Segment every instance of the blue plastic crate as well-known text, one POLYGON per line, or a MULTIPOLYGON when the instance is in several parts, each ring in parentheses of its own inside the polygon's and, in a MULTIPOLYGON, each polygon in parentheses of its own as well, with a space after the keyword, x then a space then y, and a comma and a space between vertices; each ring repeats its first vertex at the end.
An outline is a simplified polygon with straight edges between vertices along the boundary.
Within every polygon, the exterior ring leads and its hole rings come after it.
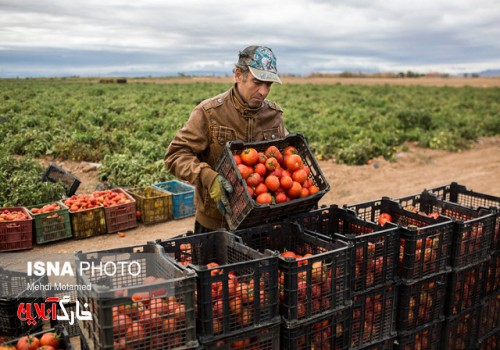
POLYGON ((164 191, 168 192, 172 195, 173 211, 173 218, 178 219, 195 215, 196 209, 194 203, 194 186, 189 185, 177 180, 170 180, 172 181, 163 182, 155 184, 152 186, 164 191))

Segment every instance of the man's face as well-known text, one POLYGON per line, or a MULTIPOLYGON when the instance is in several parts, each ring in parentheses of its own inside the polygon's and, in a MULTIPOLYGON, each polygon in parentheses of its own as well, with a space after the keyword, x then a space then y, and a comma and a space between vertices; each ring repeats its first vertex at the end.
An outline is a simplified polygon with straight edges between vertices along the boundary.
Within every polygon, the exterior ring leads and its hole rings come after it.
POLYGON ((243 100, 252 108, 257 108, 261 106, 264 100, 269 93, 271 88, 272 82, 264 82, 257 79, 249 72, 247 74, 245 78, 239 69, 238 69, 235 75, 235 80, 237 84, 238 91, 243 100))

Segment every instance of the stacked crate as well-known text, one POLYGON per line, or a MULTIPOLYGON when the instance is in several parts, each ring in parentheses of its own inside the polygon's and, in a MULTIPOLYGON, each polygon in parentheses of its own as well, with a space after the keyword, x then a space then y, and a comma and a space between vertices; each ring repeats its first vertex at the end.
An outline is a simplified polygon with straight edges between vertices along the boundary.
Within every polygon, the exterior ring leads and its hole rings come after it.
POLYGON ((34 304, 44 304, 48 293, 43 289, 37 291, 30 289, 28 285, 47 285, 49 281, 47 275, 39 276, 30 276, 26 273, 22 272, 6 270, 0 267, 0 337, 13 337, 20 336, 40 330, 43 325, 43 319, 36 316, 34 304))
MULTIPOLYGON (((483 285, 483 295, 478 307, 477 316, 479 319, 476 349, 497 349, 500 345, 500 198, 486 194, 476 192, 468 189, 463 185, 454 182, 427 190, 441 200, 457 204, 474 210, 479 214, 482 207, 491 210, 496 215, 491 241, 489 248, 489 256, 485 254, 484 266, 483 281, 477 281, 483 285)), ((481 274, 477 270, 472 267, 472 273, 481 274)), ((470 283, 466 288, 474 288, 470 283)), ((479 256, 479 261, 481 261, 483 256, 479 256)))
POLYGON ((397 263, 399 251, 399 227, 391 223, 380 225, 358 217, 355 212, 333 205, 311 211, 298 216, 294 220, 309 233, 325 236, 329 239, 350 242, 353 246, 353 252, 351 258, 351 283, 353 304, 349 314, 350 336, 349 348, 386 348, 392 345, 395 334, 395 314, 399 279, 397 275, 397 263))
POLYGON ((489 258, 489 252, 497 214, 493 211, 482 208, 476 209, 465 207, 456 203, 442 200, 429 192, 425 191, 421 194, 396 200, 406 206, 413 206, 417 212, 426 213, 436 213, 441 216, 450 218, 453 222, 453 231, 452 248, 450 256, 450 265, 452 270, 447 279, 446 301, 444 312, 446 317, 445 324, 445 337, 443 345, 452 348, 463 348, 474 346, 477 339, 479 309, 483 295, 486 265, 489 258))
POLYGON ((397 316, 396 328, 397 332, 396 345, 402 348, 417 349, 426 343, 431 344, 439 348, 439 339, 429 342, 429 329, 443 326, 447 276, 449 272, 449 261, 452 243, 453 223, 451 219, 443 217, 432 218, 422 211, 414 210, 414 204, 410 205, 403 200, 399 202, 385 197, 379 200, 348 206, 347 208, 355 211, 357 215, 365 220, 376 222, 385 215, 400 226, 400 231, 398 265, 398 274, 401 280, 398 293, 397 316))
POLYGON ((281 349, 299 349, 324 348, 347 349, 349 345, 350 334, 351 272, 350 262, 352 253, 352 244, 339 240, 334 242, 302 231, 301 227, 295 223, 289 222, 280 222, 239 230, 235 232, 245 244, 259 251, 272 250, 280 253, 279 260, 279 308, 281 319, 281 349))
POLYGON ((114 249, 88 252, 77 252, 75 256, 75 264, 77 271, 77 285, 91 287, 78 289, 78 300, 80 305, 87 305, 92 319, 84 321, 78 320, 78 324, 81 334, 83 348, 98 350, 123 348, 164 350, 169 349, 196 349, 199 345, 196 337, 195 314, 195 273, 180 268, 172 261, 166 258, 159 247, 153 243, 148 244, 114 249), (87 270, 85 266, 93 267, 87 270))
POLYGON ((196 271, 196 323, 198 339, 205 349, 253 348, 275 350, 279 349, 278 278, 278 263, 277 254, 268 250, 260 252, 245 245, 234 234, 224 231, 214 231, 209 233, 178 237, 156 242, 163 250, 165 255, 186 269, 196 271))

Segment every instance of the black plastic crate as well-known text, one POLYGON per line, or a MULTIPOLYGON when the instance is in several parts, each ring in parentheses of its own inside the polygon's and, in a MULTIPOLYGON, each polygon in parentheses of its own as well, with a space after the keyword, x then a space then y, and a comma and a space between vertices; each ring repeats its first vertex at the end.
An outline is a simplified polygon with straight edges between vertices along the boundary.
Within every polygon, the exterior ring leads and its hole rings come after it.
POLYGON ((497 208, 496 224, 491 246, 491 251, 500 251, 500 197, 494 196, 487 194, 475 192, 469 189, 464 185, 459 184, 455 182, 449 184, 429 189, 427 189, 439 198, 439 199, 452 202, 475 209, 484 208, 497 208))
POLYGON ((396 199, 405 208, 411 207, 416 211, 427 214, 435 213, 452 219, 454 224, 452 246, 450 258, 450 265, 455 268, 463 267, 481 261, 489 255, 491 240, 495 226, 496 212, 482 208, 476 209, 469 208, 455 203, 441 200, 434 195, 424 191, 422 194, 396 199))
POLYGON ((355 349, 359 349, 379 342, 390 337, 393 337, 396 333, 396 310, 398 303, 398 284, 394 283, 390 283, 385 286, 380 287, 376 287, 364 292, 358 293, 353 297, 353 303, 351 317, 351 339, 350 348, 355 349))
MULTIPOLYGON (((56 327, 38 331, 29 333, 29 336, 33 338, 30 341, 34 344, 34 338, 40 340, 44 334, 49 333, 56 333, 60 340, 59 346, 56 348, 59 350, 73 350, 74 348, 71 343, 69 334, 66 329, 62 326, 56 326, 56 327)), ((8 349, 10 346, 15 347, 21 337, 14 339, 12 339, 4 343, 0 343, 0 346, 7 346, 8 349)))
POLYGON ((247 349, 270 350, 278 350, 283 348, 280 345, 280 323, 278 322, 246 331, 241 332, 235 335, 217 340, 201 344, 205 350, 215 349, 213 350, 222 349, 247 349))
POLYGON ((87 304, 93 320, 79 321, 79 326, 82 336, 91 349, 112 349, 126 345, 134 349, 179 349, 194 348, 199 345, 196 335, 195 310, 194 306, 196 277, 194 272, 182 269, 171 260, 165 257, 160 247, 153 243, 148 244, 107 250, 88 252, 76 252, 75 259, 77 272, 86 266, 101 267, 101 269, 89 269, 77 274, 77 284, 91 287, 78 289, 78 300, 81 305, 87 304), (107 265, 109 270, 102 270, 107 265))
POLYGON ((279 307, 281 316, 291 326, 299 321, 305 320, 325 312, 329 312, 345 306, 350 302, 351 292, 350 284, 352 244, 338 240, 334 241, 303 232, 298 224, 290 222, 280 222, 239 230, 235 232, 247 245, 261 252, 268 250, 280 252, 279 263, 279 307), (291 259, 283 256, 283 252, 293 252, 300 257, 291 259))
POLYGON ((378 222, 381 214, 389 214, 392 222, 400 225, 399 276, 403 282, 408 283, 433 274, 446 271, 449 265, 454 225, 451 219, 441 216, 436 219, 403 208, 400 203, 394 201, 386 196, 378 200, 347 206, 347 209, 354 210, 359 217, 366 221, 378 222))
POLYGON ((485 338, 492 334, 500 332, 500 292, 497 293, 484 298, 481 302, 480 311, 480 318, 478 338, 481 339, 485 338))
POLYGON ((33 285, 46 285, 49 283, 47 275, 40 276, 30 276, 26 273, 22 272, 6 270, 0 267, 0 335, 16 337, 35 331, 41 328, 43 324, 43 318, 37 317, 33 304, 44 304, 48 293, 43 289, 37 291, 28 288, 28 284, 33 285), (22 321, 18 316, 18 309, 21 313, 22 321), (28 311, 26 305, 30 304, 30 308, 28 311))
POLYGON ((362 348, 362 350, 393 350, 394 348, 394 343, 396 339, 396 336, 391 336, 391 337, 368 346, 362 348))
POLYGON ((487 262, 485 259, 485 261, 478 263, 459 269, 454 269, 449 275, 446 300, 445 309, 445 316, 451 316, 456 315, 470 308, 479 306, 484 293, 483 289, 485 276, 485 266, 487 262))
POLYGON ((290 327, 290 326, 282 322, 281 329, 281 349, 305 350, 306 349, 349 349, 350 331, 350 308, 345 308, 303 321, 290 327))
POLYGON ((278 304, 278 261, 277 254, 271 251, 259 252, 241 243, 240 239, 233 234, 225 231, 214 231, 209 233, 178 237, 157 242, 164 250, 165 254, 181 264, 188 267, 196 272, 197 288, 197 328, 199 340, 205 343, 210 342, 235 335, 243 331, 247 331, 279 321, 278 304))
POLYGON ((444 317, 441 318, 430 323, 424 324, 416 328, 409 331, 399 331, 395 344, 394 349, 401 350, 419 350, 423 349, 432 350, 439 350, 443 349, 441 341, 443 337, 444 323, 444 317))
POLYGON ((411 284, 401 283, 399 289, 399 293, 397 317, 397 331, 411 331, 421 326, 444 318, 444 311, 448 274, 445 272, 424 278, 411 284))
POLYGON ((49 181, 53 183, 59 182, 63 184, 66 189, 66 195, 69 197, 76 193, 78 188, 81 183, 80 179, 73 174, 51 162, 49 166, 42 177, 43 182, 49 181))
POLYGON ((494 294, 500 290, 500 252, 495 252, 497 253, 492 254, 490 258, 487 261, 485 265, 486 270, 485 275, 485 296, 489 295, 494 294))
POLYGON ((233 192, 228 194, 229 203, 232 209, 232 214, 225 215, 230 230, 234 230, 254 226, 256 222, 263 224, 271 222, 277 222, 298 213, 306 212, 316 207, 320 199, 328 192, 330 187, 310 149, 304 136, 300 134, 289 134, 283 139, 246 143, 239 141, 229 142, 226 146, 215 167, 215 170, 232 183, 233 192), (249 146, 263 152, 271 145, 273 145, 282 150, 288 146, 294 146, 297 150, 302 159, 303 163, 309 167, 310 171, 310 176, 314 183, 319 189, 317 193, 301 198, 297 198, 283 203, 270 205, 266 204, 260 204, 253 200, 248 192, 247 185, 239 172, 233 156, 234 153, 239 153, 249 146))
POLYGON ((486 337, 481 339, 478 341, 475 349, 480 350, 498 350, 500 346, 500 329, 496 332, 486 337))
POLYGON ((384 226, 358 218, 354 212, 346 209, 340 208, 336 205, 331 205, 299 215, 292 219, 307 231, 316 232, 334 239, 340 239, 353 244, 355 257, 354 269, 352 274, 352 290, 357 293, 372 287, 384 285, 385 283, 397 280, 397 272, 399 248, 399 229, 397 225, 388 223, 384 226))
POLYGON ((478 339, 477 336, 478 332, 479 314, 480 308, 477 306, 466 310, 459 314, 451 317, 446 317, 444 324, 444 332, 442 333, 441 348, 446 349, 456 349, 458 350, 473 349, 478 339))
MULTIPOLYGON (((70 316, 72 311, 76 316, 76 302, 78 301, 77 294, 76 290, 71 290, 67 291, 61 292, 55 294, 55 297, 59 298, 59 300, 65 300, 63 304, 65 309, 63 311, 59 303, 60 302, 55 303, 56 307, 56 315, 65 316, 65 311, 70 316)), ((77 322, 70 322, 70 320, 62 320, 55 318, 55 319, 51 317, 50 322, 50 327, 62 326, 65 328, 69 335, 71 337, 80 335, 79 327, 77 322)), ((77 283, 73 283, 74 285, 77 283)))

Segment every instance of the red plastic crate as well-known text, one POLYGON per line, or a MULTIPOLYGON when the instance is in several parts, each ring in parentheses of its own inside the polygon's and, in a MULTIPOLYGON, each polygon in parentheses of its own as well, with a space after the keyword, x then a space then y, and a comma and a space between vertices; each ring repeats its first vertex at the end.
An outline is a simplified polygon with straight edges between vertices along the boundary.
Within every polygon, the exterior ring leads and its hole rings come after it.
POLYGON ((354 348, 359 349, 379 342, 395 335, 396 329, 396 315, 398 288, 397 284, 392 283, 385 286, 372 288, 368 291, 356 294, 353 298, 352 314, 351 319, 351 339, 350 348, 354 348))
POLYGON ((387 197, 384 197, 378 200, 347 206, 347 209, 355 211, 358 216, 364 220, 373 222, 377 222, 381 213, 388 213, 392 218, 392 222, 401 225, 400 232, 399 275, 402 281, 408 284, 427 276, 446 271, 449 265, 454 225, 451 219, 442 216, 435 219, 403 208, 400 203, 394 201, 387 197))
POLYGON ((399 331, 395 344, 394 349, 401 350, 419 350, 423 349, 434 350, 439 350, 443 349, 441 342, 443 335, 442 331, 444 330, 444 317, 433 322, 422 325, 409 331, 399 331))
POLYGON ((478 306, 482 300, 483 294, 483 287, 485 276, 485 269, 486 261, 485 261, 459 269, 454 269, 449 275, 445 309, 445 316, 451 316, 456 315, 468 309, 478 306))
POLYGON ((93 320, 78 321, 81 334, 89 348, 95 350, 113 349, 127 347, 137 350, 146 350, 155 349, 159 350, 196 348, 199 344, 196 337, 195 302, 196 277, 194 272, 182 269, 173 261, 165 257, 160 247, 151 242, 145 245, 134 246, 97 251, 79 252, 75 253, 75 265, 77 270, 86 265, 97 266, 111 264, 111 268, 118 266, 117 272, 109 273, 89 269, 76 275, 77 285, 91 285, 90 291, 83 288, 78 290, 78 300, 81 305, 87 304, 93 320), (119 266, 126 263, 131 264, 120 271, 119 266))
POLYGON ((399 290, 397 325, 398 332, 405 331, 411 331, 421 326, 444 318, 444 307, 445 303, 448 273, 447 272, 424 278, 411 284, 401 283, 399 290))
POLYGON ((124 194, 130 202, 122 204, 106 207, 105 205, 104 209, 107 233, 112 233, 129 229, 134 228, 138 226, 137 220, 136 209, 136 202, 134 198, 130 195, 120 188, 116 188, 108 191, 124 194))
POLYGON ((464 185, 453 182, 449 184, 429 189, 428 190, 440 199, 475 209, 484 208, 496 208, 496 223, 491 246, 491 252, 498 251, 500 254, 500 197, 494 196, 487 194, 475 192, 469 189, 464 185))
POLYGON ((332 241, 302 231, 298 224, 290 222, 280 222, 236 231, 235 234, 240 237, 246 245, 261 252, 267 249, 281 253, 287 251, 293 252, 301 257, 294 259, 286 258, 280 255, 279 260, 279 308, 281 317, 290 327, 301 321, 307 320, 320 314, 342 308, 350 303, 351 295, 351 270, 352 244, 338 240, 332 241))
POLYGON ((295 214, 305 212, 316 207, 320 199, 328 192, 330 187, 317 162, 307 144, 305 137, 300 134, 289 134, 283 139, 256 142, 244 143, 240 141, 235 141, 228 143, 222 154, 214 167, 217 172, 230 181, 233 188, 233 192, 228 194, 229 203, 232 209, 232 214, 227 213, 225 216, 230 230, 232 231, 253 226, 257 223, 262 224, 281 221, 295 214), (302 159, 303 163, 308 166, 311 172, 310 176, 313 180, 314 184, 320 188, 317 193, 301 198, 297 198, 283 203, 270 205, 257 203, 250 195, 245 181, 238 170, 233 154, 239 153, 249 146, 263 152, 271 145, 273 145, 282 150, 288 146, 295 146, 302 159))
POLYGON ((270 350, 278 350, 283 348, 280 345, 280 322, 272 324, 266 325, 247 331, 244 331, 235 335, 201 344, 205 350, 216 350, 220 349, 224 350, 235 349, 247 349, 270 350))
POLYGON ((349 349, 350 331, 350 308, 345 308, 303 321, 297 324, 290 326, 282 322, 281 329, 281 349, 305 350, 308 349, 349 349))
POLYGON ((202 343, 207 343, 236 335, 244 331, 249 331, 261 326, 274 324, 280 320, 278 309, 278 261, 277 254, 271 251, 259 252, 245 245, 234 234, 224 231, 215 231, 205 234, 198 234, 158 241, 156 243, 163 248, 166 255, 187 268, 196 272, 197 290, 196 300, 197 310, 196 316, 197 322, 198 337, 202 343))
POLYGON ((479 314, 480 308, 477 306, 466 310, 459 314, 451 317, 446 317, 444 324, 444 332, 442 333, 441 348, 446 349, 455 349, 460 350, 473 349, 477 341, 479 314))
POLYGON ((296 216, 292 220, 296 222, 307 232, 319 233, 332 239, 338 239, 353 243, 355 254, 354 270, 352 274, 352 288, 354 292, 360 292, 372 287, 384 285, 385 283, 397 280, 397 272, 399 248, 399 226, 389 223, 383 226, 358 218, 354 212, 349 210, 340 208, 336 205, 327 206, 296 216))
POLYGON ((0 252, 30 249, 32 248, 33 224, 32 225, 33 219, 26 207, 13 207, 7 208, 0 208, 0 214, 5 211, 14 212, 21 212, 27 215, 29 219, 13 221, 0 221, 0 252))

